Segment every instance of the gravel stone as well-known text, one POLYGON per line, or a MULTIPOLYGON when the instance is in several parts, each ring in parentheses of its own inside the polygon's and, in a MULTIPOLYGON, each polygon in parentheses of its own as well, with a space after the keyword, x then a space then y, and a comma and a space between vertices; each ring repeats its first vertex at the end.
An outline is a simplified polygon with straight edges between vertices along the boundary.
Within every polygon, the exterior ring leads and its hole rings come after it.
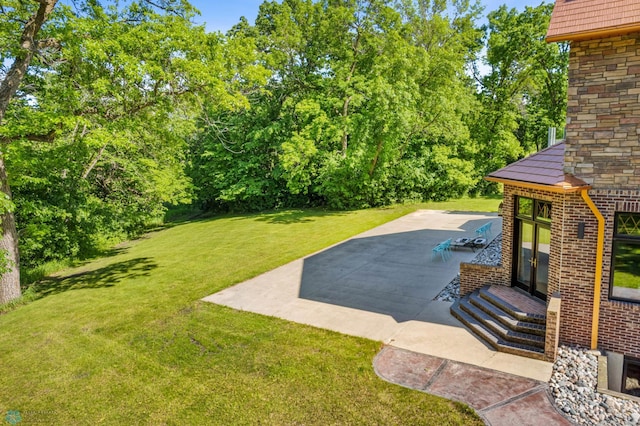
POLYGON ((556 407, 566 415, 570 420, 579 425, 636 425, 640 419, 640 406, 637 402, 605 395, 597 392, 597 357, 586 349, 561 346, 558 351, 558 357, 553 367, 553 371, 549 386, 556 407))

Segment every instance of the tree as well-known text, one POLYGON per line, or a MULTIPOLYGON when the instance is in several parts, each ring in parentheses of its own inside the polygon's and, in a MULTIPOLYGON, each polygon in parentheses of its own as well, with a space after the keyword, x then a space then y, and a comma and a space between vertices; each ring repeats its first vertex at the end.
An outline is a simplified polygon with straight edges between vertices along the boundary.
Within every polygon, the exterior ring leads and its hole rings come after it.
POLYGON ((475 103, 471 83, 464 70, 467 63, 477 53, 479 36, 472 23, 479 10, 468 7, 468 2, 434 2, 423 0, 397 2, 386 0, 345 0, 335 1, 286 0, 263 3, 254 28, 244 22, 228 36, 254 40, 259 58, 271 74, 263 91, 250 95, 251 109, 248 113, 218 116, 225 134, 205 132, 194 145, 194 179, 199 189, 199 197, 206 205, 222 208, 254 209, 321 204, 342 208, 374 206, 402 201, 441 198, 465 193, 479 179, 473 172, 472 155, 475 151, 464 119, 475 103))
POLYGON ((547 127, 563 127, 566 110, 566 85, 568 61, 568 46, 561 44, 547 44, 545 38, 553 5, 543 4, 536 7, 528 7, 522 12, 502 6, 488 15, 488 35, 485 65, 489 67, 489 73, 478 78, 480 88, 479 99, 482 104, 482 110, 473 121, 474 134, 482 148, 478 155, 485 160, 479 164, 482 172, 486 174, 541 148, 546 141, 547 127))
MULTIPOLYGON (((0 82, 0 125, 2 125, 6 111, 11 100, 20 86, 34 57, 39 50, 56 45, 55 40, 47 39, 38 39, 39 32, 55 7, 57 0, 39 0, 35 12, 31 4, 26 14, 30 14, 23 26, 20 39, 12 45, 3 46, 2 61, 9 59, 13 61, 8 71, 0 82)), ((3 200, 0 204, 0 216, 2 224, 2 236, 0 240, 0 250, 5 253, 5 261, 1 263, 0 290, 0 303, 6 303, 21 296, 18 239, 13 208, 11 201, 12 196, 6 169, 4 155, 0 155, 0 190, 2 194, 3 200)), ((20 14, 25 14, 22 8, 22 2, 11 1, 1 6, 3 18, 2 26, 6 28, 12 24, 12 20, 20 14)))
MULTIPOLYGON (((189 22, 195 12, 188 3, 178 0, 148 1, 142 0, 104 7, 98 2, 77 3, 74 8, 59 6, 42 29, 50 41, 23 74, 23 85, 7 108, 6 122, 0 129, 0 138, 6 142, 4 151, 9 183, 13 184, 18 222, 21 246, 28 267, 44 261, 77 256, 113 241, 135 235, 153 220, 160 220, 167 204, 189 201, 191 184, 185 173, 185 142, 194 131, 194 119, 200 110, 204 99, 211 99, 220 110, 233 109, 245 104, 236 79, 239 75, 233 59, 225 60, 224 38, 219 34, 207 34, 203 28, 189 22)), ((13 51, 7 50, 6 58, 19 58, 13 51)), ((14 271, 18 272, 17 250, 14 271)))

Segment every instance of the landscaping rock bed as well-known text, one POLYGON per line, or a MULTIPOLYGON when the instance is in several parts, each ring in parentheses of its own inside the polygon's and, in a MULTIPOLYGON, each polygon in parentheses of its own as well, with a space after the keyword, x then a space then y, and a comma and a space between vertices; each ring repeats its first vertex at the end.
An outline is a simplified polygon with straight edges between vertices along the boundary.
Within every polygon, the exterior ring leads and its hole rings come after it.
POLYGON ((558 353, 558 357, 553 367, 553 372, 549 384, 551 393, 557 408, 578 425, 619 425, 623 426, 640 424, 640 404, 633 401, 614 397, 597 392, 598 361, 596 356, 585 349, 560 346, 558 353))
POLYGON ((501 263, 502 247, 502 234, 498 234, 483 250, 481 250, 478 254, 470 263, 476 264, 491 265, 497 265, 501 263))

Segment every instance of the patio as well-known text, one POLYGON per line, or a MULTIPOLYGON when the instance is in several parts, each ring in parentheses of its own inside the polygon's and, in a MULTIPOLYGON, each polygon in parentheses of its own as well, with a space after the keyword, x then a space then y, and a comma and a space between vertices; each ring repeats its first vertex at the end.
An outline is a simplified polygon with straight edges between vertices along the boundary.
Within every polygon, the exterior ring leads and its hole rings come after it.
POLYGON ((475 229, 490 221, 494 230, 501 229, 501 218, 493 214, 435 211, 418 211, 373 229, 319 252, 293 262, 207 297, 205 301, 349 334, 381 341, 387 344, 416 352, 493 369, 547 382, 551 373, 551 364, 493 351, 480 341, 448 313, 451 303, 432 300, 455 276, 459 270, 459 263, 472 260, 477 253, 465 248, 453 250, 447 260, 432 256, 432 248, 445 239, 473 236, 475 229))

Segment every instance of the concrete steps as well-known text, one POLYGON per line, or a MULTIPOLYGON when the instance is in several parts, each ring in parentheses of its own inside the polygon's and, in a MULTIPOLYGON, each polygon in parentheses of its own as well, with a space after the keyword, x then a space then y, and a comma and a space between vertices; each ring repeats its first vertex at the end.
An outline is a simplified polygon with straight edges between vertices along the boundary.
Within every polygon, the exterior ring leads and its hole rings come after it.
POLYGON ((506 300, 491 293, 489 287, 484 287, 464 297, 452 305, 451 313, 477 335, 498 351, 538 359, 544 359, 545 333, 545 319, 544 315, 530 313, 522 311, 506 300))

